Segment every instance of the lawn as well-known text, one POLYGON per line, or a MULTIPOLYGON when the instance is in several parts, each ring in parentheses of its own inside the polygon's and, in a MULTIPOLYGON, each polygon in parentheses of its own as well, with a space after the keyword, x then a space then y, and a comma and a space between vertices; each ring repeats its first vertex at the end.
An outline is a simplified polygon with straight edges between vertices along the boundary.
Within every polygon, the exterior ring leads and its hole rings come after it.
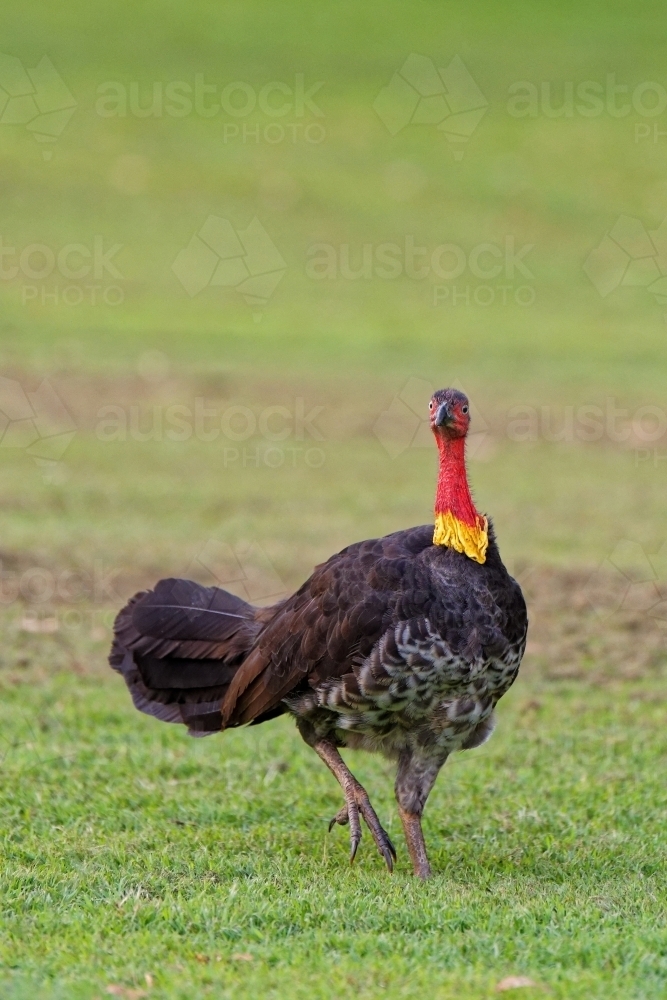
MULTIPOLYGON (((649 114, 651 80, 666 89, 662 6, 581 3, 493 5, 309 4, 61 4, 33 1, 5 12, 2 51, 32 70, 48 54, 75 104, 55 142, 37 141, 27 125, 1 122, 0 378, 0 837, 0 993, 9 1000, 236 998, 490 998, 508 976, 532 980, 506 996, 640 1000, 667 996, 665 893, 667 606, 665 292, 649 289, 663 268, 667 113, 649 114), (113 615, 131 593, 165 575, 189 575, 267 604, 298 586, 316 564, 346 544, 430 519, 436 468, 423 421, 430 388, 454 383, 468 391, 474 410, 469 469, 478 507, 493 515, 504 560, 525 588, 531 621, 530 641, 518 682, 499 706, 500 727, 489 744, 449 761, 428 802, 424 823, 436 876, 418 885, 410 874, 386 763, 364 754, 347 755, 399 849, 397 871, 389 877, 367 834, 351 869, 346 830, 325 831, 341 800, 335 782, 286 719, 202 741, 134 712, 121 680, 105 666, 113 615), (485 101, 483 115, 463 143, 430 123, 389 129, 373 105, 412 52, 446 68, 458 55, 485 101), (212 285, 200 234, 210 217, 229 242, 235 284, 212 285), (548 113, 587 81, 599 82, 607 102, 599 112, 548 113), (239 238, 256 218, 267 235, 244 293, 239 238), (511 87, 528 82, 538 93, 536 114, 510 114, 511 87), (193 104, 171 114, 176 83, 193 104)), ((10 87, 8 64, 0 59, 0 88, 10 87)))

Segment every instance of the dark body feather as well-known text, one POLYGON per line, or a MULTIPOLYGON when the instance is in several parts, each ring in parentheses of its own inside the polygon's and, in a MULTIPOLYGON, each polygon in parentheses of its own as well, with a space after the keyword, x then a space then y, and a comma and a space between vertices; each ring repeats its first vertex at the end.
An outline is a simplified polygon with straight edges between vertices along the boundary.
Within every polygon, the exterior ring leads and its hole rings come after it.
POLYGON ((289 710, 301 721, 301 731, 310 743, 316 736, 329 735, 337 744, 375 749, 395 757, 408 745, 440 756, 490 733, 492 708, 515 679, 525 644, 527 616, 520 588, 504 569, 491 531, 486 563, 480 565, 455 550, 432 544, 433 526, 425 525, 349 546, 320 566, 291 598, 271 608, 257 609, 222 590, 179 580, 162 580, 154 591, 137 595, 118 616, 111 664, 124 675, 138 708, 165 721, 186 722, 194 736, 264 720, 289 710))
POLYGON ((358 850, 362 816, 390 870, 397 855, 364 790, 338 753, 341 746, 377 751, 397 761, 396 798, 415 874, 425 879, 431 872, 421 825, 422 810, 440 769, 451 752, 480 745, 492 732, 494 707, 516 678, 525 645, 528 619, 521 590, 502 565, 491 523, 475 511, 465 474, 464 443, 470 420, 468 399, 456 389, 436 391, 429 404, 430 420, 440 455, 435 535, 443 544, 433 545, 434 525, 425 525, 349 546, 320 566, 293 596, 269 608, 256 608, 226 592, 182 580, 161 580, 153 591, 136 595, 118 615, 110 664, 123 674, 137 708, 164 721, 185 723, 192 735, 202 735, 245 724, 257 724, 288 711, 295 717, 301 735, 335 775, 346 802, 331 822, 350 826, 351 861, 358 850))

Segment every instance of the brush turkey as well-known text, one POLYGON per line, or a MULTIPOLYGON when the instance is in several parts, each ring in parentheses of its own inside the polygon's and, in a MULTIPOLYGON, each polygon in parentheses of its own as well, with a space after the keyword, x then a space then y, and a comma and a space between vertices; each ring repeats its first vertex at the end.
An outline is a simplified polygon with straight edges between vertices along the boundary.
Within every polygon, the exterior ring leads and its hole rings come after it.
POLYGON ((118 615, 110 663, 126 680, 136 708, 163 721, 185 724, 192 735, 202 736, 245 724, 257 724, 287 713, 294 717, 299 732, 337 778, 346 802, 330 823, 350 826, 351 861, 358 850, 362 817, 390 871, 397 855, 364 790, 341 757, 340 747, 377 752, 397 762, 396 797, 414 872, 424 879, 431 873, 421 826, 422 811, 440 769, 452 752, 480 746, 493 733, 495 705, 517 676, 526 641, 527 613, 521 590, 502 564, 491 523, 474 506, 465 471, 465 441, 470 421, 468 399, 456 389, 436 391, 429 404, 430 422, 440 456, 434 522, 350 545, 318 567, 294 595, 270 607, 257 608, 224 590, 179 579, 161 580, 152 591, 138 593, 118 615))

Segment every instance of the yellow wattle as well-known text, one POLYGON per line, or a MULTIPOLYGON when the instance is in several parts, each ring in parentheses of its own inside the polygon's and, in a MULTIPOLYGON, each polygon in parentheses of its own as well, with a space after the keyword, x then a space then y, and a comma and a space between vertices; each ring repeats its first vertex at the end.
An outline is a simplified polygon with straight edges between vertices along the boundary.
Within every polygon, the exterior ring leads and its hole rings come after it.
POLYGON ((476 526, 471 526, 461 521, 449 511, 444 513, 436 513, 433 541, 433 545, 444 545, 464 554, 481 564, 485 563, 488 544, 488 522, 484 516, 478 514, 478 522, 476 526))

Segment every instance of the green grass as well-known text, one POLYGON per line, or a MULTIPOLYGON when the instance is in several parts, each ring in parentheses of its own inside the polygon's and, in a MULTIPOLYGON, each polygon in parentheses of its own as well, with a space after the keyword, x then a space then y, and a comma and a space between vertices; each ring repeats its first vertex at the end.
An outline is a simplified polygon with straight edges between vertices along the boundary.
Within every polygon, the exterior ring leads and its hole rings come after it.
MULTIPOLYGON (((223 740, 189 741, 178 731, 132 716, 120 687, 99 676, 75 680, 59 674, 28 694, 19 688, 3 700, 3 733, 13 733, 4 761, 4 962, 25 977, 49 977, 67 985, 65 996, 100 996, 103 983, 145 987, 145 975, 153 976, 155 997, 267 995, 331 997, 352 990, 362 996, 489 997, 493 984, 507 974, 528 975, 558 998, 663 996, 667 943, 663 924, 665 788, 664 696, 656 683, 598 689, 527 679, 502 703, 500 731, 485 749, 455 758, 442 774, 428 806, 425 827, 437 875, 428 885, 412 879, 392 797, 390 767, 363 754, 354 762, 399 848, 399 864, 390 878, 366 835, 356 867, 347 865, 347 831, 326 835, 326 820, 338 807, 339 794, 332 779, 285 719, 228 736, 223 740), (253 962, 233 958, 250 953, 253 962)), ((52 642, 39 642, 43 656, 52 642)))
MULTIPOLYGON (((56 466, 38 465, 24 447, 0 447, 0 782, 3 855, 0 877, 0 993, 9 1000, 102 1000, 111 985, 126 999, 216 997, 489 998, 506 975, 527 975, 539 985, 514 995, 644 1000, 667 996, 665 913, 665 614, 656 603, 667 598, 664 507, 667 440, 580 440, 585 407, 664 410, 665 308, 643 287, 621 287, 602 299, 582 270, 587 256, 623 213, 655 230, 667 213, 663 139, 634 142, 635 124, 667 117, 513 118, 506 109, 513 82, 604 81, 609 73, 631 88, 664 77, 664 12, 660 4, 574 2, 458 5, 380 3, 91 4, 30 2, 3 13, 3 51, 33 68, 47 52, 78 103, 49 160, 24 126, 1 125, 2 246, 117 244, 123 303, 69 306, 46 297, 72 283, 64 278, 0 280, 0 373, 32 393, 46 377, 72 416, 77 434, 56 466), (493 515, 505 560, 527 586, 532 636, 519 681, 500 706, 500 727, 490 744, 450 761, 428 803, 425 825, 437 876, 424 886, 409 875, 386 763, 361 754, 349 756, 399 847, 397 872, 388 877, 366 836, 355 868, 348 868, 346 830, 326 835, 326 822, 340 804, 334 781, 285 720, 198 742, 134 712, 121 680, 105 667, 112 615, 134 590, 170 573, 213 581, 204 553, 228 545, 251 563, 262 601, 298 586, 314 565, 347 543, 429 519, 435 458, 427 448, 409 447, 392 460, 378 438, 376 421, 410 380, 465 386, 487 438, 469 466, 478 506, 493 515), (101 83, 192 81, 199 72, 214 84, 317 81, 326 137, 322 143, 222 142, 225 117, 102 118, 94 109, 101 83), (314 279, 308 276, 309 247, 348 245, 356 267, 364 244, 503 246, 508 236, 527 253, 534 303, 434 305, 434 278, 314 279), (411 126, 390 137, 372 103, 412 51, 445 66, 458 53, 490 104, 459 161, 436 128, 411 126), (208 288, 189 299, 170 266, 210 213, 243 228, 257 215, 287 262, 286 274, 265 307, 252 308, 232 289, 208 288), (145 430, 172 405, 194 412, 199 398, 220 416, 231 408, 319 407, 315 434, 273 442, 258 429, 240 443, 231 431, 208 443, 200 437, 103 440, 103 407, 115 407, 145 430), (529 406, 539 419, 536 439, 522 443, 511 430, 514 409, 529 406), (599 605, 599 583, 630 588, 624 606, 599 605), (317 465, 289 457, 300 447, 319 449, 317 465), (260 457, 272 446, 288 449, 275 469, 260 457), (548 440, 571 411, 576 432, 548 440)), ((479 281, 467 273, 454 284, 473 293, 479 281)), ((268 120, 255 111, 246 121, 263 129, 268 120)))

